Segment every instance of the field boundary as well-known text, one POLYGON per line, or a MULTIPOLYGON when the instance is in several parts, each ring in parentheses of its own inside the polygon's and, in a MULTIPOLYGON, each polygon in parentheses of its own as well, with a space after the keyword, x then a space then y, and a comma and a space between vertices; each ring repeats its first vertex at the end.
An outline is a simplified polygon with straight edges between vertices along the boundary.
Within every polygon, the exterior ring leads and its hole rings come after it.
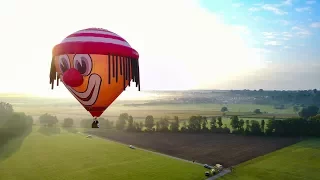
MULTIPOLYGON (((178 160, 190 163, 202 166, 202 167, 205 165, 197 162, 193 162, 189 160, 184 159, 169 155, 162 153, 147 149, 143 148, 142 148, 135 146, 138 149, 143 151, 148 152, 162 156, 163 156, 178 160)), ((128 146, 128 144, 113 140, 103 137, 102 137, 88 133, 84 132, 80 132, 81 134, 88 135, 101 139, 106 140, 120 144, 127 146, 128 146)), ((218 174, 208 178, 205 180, 214 180, 227 174, 231 172, 231 170, 229 169, 223 169, 222 172, 221 172, 218 174)))
MULTIPOLYGON (((203 167, 205 165, 197 162, 193 162, 189 160, 184 159, 176 157, 162 153, 147 149, 142 148, 135 146, 137 149, 148 152, 159 155, 167 157, 178 160, 190 163, 199 165, 203 167)), ((99 138, 104 140, 108 140, 113 142, 127 146, 130 144, 126 144, 118 141, 113 140, 103 137, 102 137, 88 133, 82 132, 80 132, 80 133, 93 136, 94 137, 99 138)))

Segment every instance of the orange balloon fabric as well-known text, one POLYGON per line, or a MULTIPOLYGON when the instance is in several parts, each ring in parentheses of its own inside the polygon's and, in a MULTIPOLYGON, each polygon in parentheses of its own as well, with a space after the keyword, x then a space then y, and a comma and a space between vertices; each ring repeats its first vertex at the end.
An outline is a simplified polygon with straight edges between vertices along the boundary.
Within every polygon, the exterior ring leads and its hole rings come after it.
MULTIPOLYGON (((139 65, 137 57, 137 52, 127 47, 127 51, 125 52, 118 53, 123 47, 108 43, 111 39, 109 35, 99 42, 87 40, 85 45, 86 49, 82 52, 83 42, 67 41, 58 45, 54 49, 50 75, 50 81, 53 89, 54 80, 57 80, 57 85, 59 85, 59 80, 61 80, 65 86, 71 93, 93 117, 99 117, 130 84, 132 79, 140 89, 139 65), (90 46, 98 46, 101 48, 98 53, 95 49, 94 53, 82 53, 85 52, 90 52, 90 46), (103 45, 102 41, 106 42, 103 45)), ((87 33, 86 36, 95 37, 91 33, 95 31, 102 33, 96 29, 87 29, 81 31, 87 33)), ((102 31, 107 34, 111 31, 102 31)))

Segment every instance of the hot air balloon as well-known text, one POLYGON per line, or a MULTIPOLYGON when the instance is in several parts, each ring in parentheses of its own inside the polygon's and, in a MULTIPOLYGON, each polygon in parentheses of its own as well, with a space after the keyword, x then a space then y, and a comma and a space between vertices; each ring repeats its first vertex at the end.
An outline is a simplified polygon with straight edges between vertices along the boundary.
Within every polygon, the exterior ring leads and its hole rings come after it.
POLYGON ((57 86, 59 86, 59 79, 70 92, 94 118, 93 127, 98 128, 98 121, 96 120, 130 84, 131 80, 136 83, 136 86, 140 92, 139 60, 139 55, 137 51, 131 47, 127 41, 115 33, 101 28, 90 28, 86 29, 80 30, 68 36, 60 43, 53 47, 50 75, 50 83, 53 89, 55 80, 57 80, 57 86))

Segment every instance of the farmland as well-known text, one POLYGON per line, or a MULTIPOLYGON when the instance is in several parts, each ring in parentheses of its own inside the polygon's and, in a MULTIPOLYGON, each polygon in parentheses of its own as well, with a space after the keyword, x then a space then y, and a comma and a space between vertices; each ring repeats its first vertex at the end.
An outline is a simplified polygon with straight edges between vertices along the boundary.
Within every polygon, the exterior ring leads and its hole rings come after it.
POLYGON ((88 130, 89 134, 93 134, 128 144, 132 144, 146 149, 150 149, 155 151, 189 160, 197 160, 198 162, 211 164, 220 163, 227 167, 238 164, 251 159, 295 143, 300 140, 296 138, 282 138, 260 137, 252 137, 240 136, 229 134, 199 134, 177 133, 152 133, 148 134, 142 133, 135 133, 123 132, 112 130, 104 130, 88 130))
MULTIPOLYGON (((204 169, 198 165, 179 161, 164 156, 160 157, 153 153, 140 150, 132 150, 114 141, 134 145, 138 147, 166 154, 188 160, 195 160, 201 163, 214 164, 219 163, 227 167, 236 166, 236 171, 223 178, 230 179, 260 179, 265 176, 274 179, 275 175, 264 175, 272 171, 278 171, 272 168, 272 156, 267 155, 270 153, 289 163, 286 156, 277 153, 282 152, 286 146, 297 148, 286 151, 286 153, 307 151, 316 155, 311 157, 297 154, 302 159, 295 159, 295 165, 283 170, 284 165, 279 166, 279 178, 286 173, 293 179, 304 176, 289 172, 296 167, 299 162, 303 163, 308 159, 318 157, 318 152, 310 150, 309 146, 317 147, 312 140, 308 145, 299 142, 305 138, 277 137, 263 132, 268 128, 258 129, 262 136, 252 136, 243 132, 237 135, 226 132, 219 132, 202 128, 206 126, 201 123, 199 131, 192 131, 192 124, 190 116, 199 115, 200 119, 207 118, 210 126, 212 116, 221 116, 223 126, 234 130, 230 124, 230 117, 235 115, 244 120, 260 120, 277 119, 269 122, 275 123, 281 121, 286 127, 291 124, 284 118, 297 117, 298 115, 292 104, 288 104, 282 109, 277 109, 272 105, 245 104, 199 103, 170 103, 146 101, 115 101, 105 112, 101 117, 113 121, 108 128, 103 122, 108 122, 101 119, 101 129, 84 129, 85 132, 99 136, 89 140, 82 134, 74 133, 74 127, 82 127, 82 122, 88 121, 90 125, 92 120, 88 112, 73 99, 68 99, 12 97, 1 97, 0 101, 8 102, 13 105, 15 112, 23 112, 34 117, 33 126, 35 130, 27 137, 13 139, 7 144, 0 147, 0 176, 10 180, 17 179, 73 179, 103 179, 107 177, 111 179, 123 179, 129 176, 133 179, 168 179, 168 175, 172 179, 203 179, 204 169), (154 124, 154 130, 146 132, 141 132, 147 129, 146 116, 153 115, 155 122, 163 123, 163 117, 167 116, 171 127, 174 115, 179 117, 180 131, 162 131, 154 124), (124 127, 119 131, 116 123, 120 121, 121 112, 133 116, 134 125, 141 124, 142 129, 135 127, 133 132, 129 128, 129 119, 124 121, 124 127), (50 122, 40 121, 38 117, 48 112, 52 117, 56 118, 52 128, 48 128, 50 122), (73 118, 72 128, 67 130, 59 127, 64 125, 64 118, 73 118), (189 131, 182 131, 187 121, 189 131), (256 171, 255 166, 261 169, 255 173, 248 174, 249 171, 256 171), (222 107, 229 108, 225 113, 221 112, 222 107), (260 109, 261 113, 253 113, 255 109, 260 109), (250 162, 258 165, 251 166, 250 162), (263 170, 264 165, 268 168, 263 170)), ((251 128, 249 132, 253 132, 254 121, 250 124, 242 126, 251 128)), ((275 132, 281 132, 281 127, 271 125, 275 132)), ((312 170, 317 163, 308 166, 312 170)), ((315 173, 311 174, 308 179, 313 179, 315 173)), ((303 173, 308 171, 304 168, 303 173)))
POLYGON ((233 172, 218 179, 225 180, 236 180, 271 179, 294 180, 300 180, 304 179, 313 180, 320 178, 319 166, 320 168, 320 139, 310 139, 312 140, 307 140, 282 149, 260 157, 251 160, 241 164, 235 168, 233 172))
MULTIPOLYGON (((242 104, 229 104, 225 105, 221 104, 206 104, 202 103, 194 104, 150 104, 136 103, 128 101, 115 101, 104 113, 101 117, 111 120, 116 120, 121 113, 127 113, 134 117, 135 122, 144 120, 147 115, 152 115, 157 120, 164 116, 169 116, 171 119, 173 116, 177 116, 182 120, 188 119, 191 115, 214 116, 222 116, 221 108, 224 106, 228 107, 229 111, 224 114, 227 116, 234 115, 238 115, 242 118, 259 120, 264 119, 269 119, 274 117, 279 118, 297 117, 297 115, 291 106, 285 109, 275 109, 270 105, 242 104), (260 109, 263 114, 255 114, 252 112, 256 109, 260 109)), ((22 112, 32 116, 36 119, 42 114, 47 113, 57 116, 59 120, 69 117, 74 119, 77 123, 80 119, 87 118, 91 118, 88 112, 74 99, 57 99, 29 98, 1 97, 1 101, 4 101, 10 103, 14 106, 15 111, 22 112)), ((223 118, 224 124, 229 125, 229 118, 223 118)))
POLYGON ((30 135, 25 137, 24 141, 17 139, 12 140, 0 149, 0 179, 11 180, 23 179, 26 180, 43 179, 52 180, 64 179, 73 180, 85 180, 89 179, 102 180, 106 179, 121 180, 130 177, 130 179, 160 179, 179 179, 183 180, 204 179, 203 174, 204 170, 201 166, 181 161, 140 150, 133 150, 123 145, 103 139, 95 138, 91 139, 85 138, 84 134, 73 133, 69 133, 60 128, 40 130, 36 127, 30 135))

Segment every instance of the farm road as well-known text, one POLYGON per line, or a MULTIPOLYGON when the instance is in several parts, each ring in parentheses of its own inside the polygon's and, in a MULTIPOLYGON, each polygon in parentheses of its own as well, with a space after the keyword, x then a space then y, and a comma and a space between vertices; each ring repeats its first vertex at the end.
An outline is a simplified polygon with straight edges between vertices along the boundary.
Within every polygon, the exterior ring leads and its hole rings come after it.
POLYGON ((232 171, 229 169, 223 169, 220 173, 211 177, 205 180, 214 180, 220 177, 225 175, 226 174, 230 173, 232 171))

